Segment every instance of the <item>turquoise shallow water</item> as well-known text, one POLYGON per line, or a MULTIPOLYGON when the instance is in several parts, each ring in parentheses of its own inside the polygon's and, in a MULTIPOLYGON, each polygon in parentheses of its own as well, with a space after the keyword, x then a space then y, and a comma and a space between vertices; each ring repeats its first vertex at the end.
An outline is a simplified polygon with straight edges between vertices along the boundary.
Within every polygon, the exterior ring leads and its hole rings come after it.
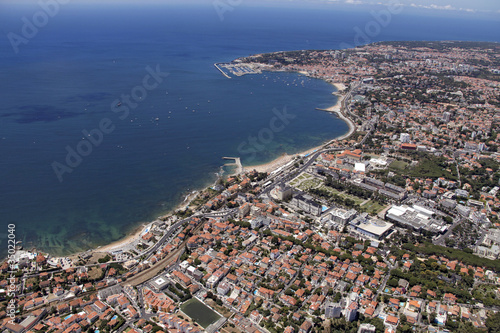
MULTIPOLYGON (((335 104, 334 88, 327 83, 292 73, 268 73, 225 79, 212 64, 260 52, 313 48, 335 48, 353 38, 353 28, 370 18, 369 12, 309 10, 294 8, 288 10, 240 6, 221 21, 211 5, 143 7, 82 6, 75 3, 61 7, 60 12, 15 54, 6 37, 0 43, 0 90, 3 94, 0 109, 0 176, 2 226, 15 223, 17 238, 32 246, 57 254, 70 253, 112 241, 124 236, 140 223, 151 220, 178 204, 187 192, 213 183, 224 156, 241 156, 243 163, 253 165, 270 161, 285 152, 291 154, 316 146, 347 131, 347 125, 332 115, 314 110, 335 104), (67 150, 89 147, 83 131, 98 128, 104 118, 113 129, 86 155, 59 179, 53 169, 54 162, 66 165, 67 150), (155 87, 141 95, 148 66, 169 74, 155 87), (269 135, 270 122, 277 112, 282 113, 291 115, 284 128, 269 135), (142 97, 125 117, 126 102, 121 95, 134 94, 142 97), (251 138, 260 137, 264 138, 255 145, 251 138), (302 19, 289 24, 299 13, 302 19), (122 106, 116 109, 117 100, 122 100, 122 106)), ((479 25, 465 35, 453 30, 454 20, 429 21, 432 29, 421 29, 417 34, 411 27, 419 22, 417 15, 396 19, 377 39, 453 39, 460 35, 465 39, 489 38, 479 25)), ((4 32, 19 32, 22 25, 21 17, 33 15, 39 8, 34 4, 0 11, 0 26, 4 32)), ((0 230, 0 254, 4 254, 5 231, 0 230)))

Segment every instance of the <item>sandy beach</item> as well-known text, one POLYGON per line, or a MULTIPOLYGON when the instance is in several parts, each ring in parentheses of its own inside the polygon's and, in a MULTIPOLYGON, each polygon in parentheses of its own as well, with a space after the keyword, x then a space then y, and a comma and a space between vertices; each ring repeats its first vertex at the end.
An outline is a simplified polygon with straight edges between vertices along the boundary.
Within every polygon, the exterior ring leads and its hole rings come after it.
POLYGON ((269 173, 275 170, 280 167, 285 165, 295 158, 298 154, 292 155, 285 154, 274 160, 268 163, 259 165, 252 166, 248 166, 244 167, 244 172, 249 172, 255 170, 258 172, 262 172, 269 173))
POLYGON ((149 224, 145 225, 142 225, 136 229, 130 234, 124 238, 104 246, 101 246, 93 250, 93 252, 111 252, 115 250, 117 250, 128 245, 130 245, 139 239, 145 228, 149 226, 149 224))
POLYGON ((342 83, 330 83, 336 88, 338 92, 342 92, 346 90, 347 88, 347 86, 342 83))

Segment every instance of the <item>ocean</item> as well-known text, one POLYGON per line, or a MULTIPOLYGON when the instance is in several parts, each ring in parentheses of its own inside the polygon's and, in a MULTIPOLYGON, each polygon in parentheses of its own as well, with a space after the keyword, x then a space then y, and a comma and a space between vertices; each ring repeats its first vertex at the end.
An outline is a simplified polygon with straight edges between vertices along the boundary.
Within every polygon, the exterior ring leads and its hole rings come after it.
POLYGON ((187 193, 213 183, 225 156, 240 156, 245 165, 255 165, 271 161, 284 153, 293 154, 317 146, 348 131, 348 126, 334 115, 314 110, 335 104, 334 87, 320 80, 311 79, 296 73, 266 73, 226 79, 212 64, 256 53, 303 49, 338 49, 347 45, 384 40, 475 40, 498 41, 499 16, 434 16, 414 10, 391 14, 387 24, 380 24, 377 31, 365 30, 384 7, 371 7, 291 4, 286 8, 242 1, 218 9, 211 2, 191 3, 170 2, 145 6, 123 3, 85 4, 76 1, 60 5, 44 16, 39 4, 0 4, 0 26, 5 37, 0 41, 0 90, 3 94, 0 109, 0 217, 0 256, 7 253, 7 225, 15 224, 16 240, 22 240, 26 248, 36 248, 57 255, 65 255, 108 243, 121 238, 142 223, 153 220, 179 204, 187 193), (282 126, 272 127, 273 118, 278 118, 282 126), (358 31, 366 31, 363 38, 357 37, 358 31))

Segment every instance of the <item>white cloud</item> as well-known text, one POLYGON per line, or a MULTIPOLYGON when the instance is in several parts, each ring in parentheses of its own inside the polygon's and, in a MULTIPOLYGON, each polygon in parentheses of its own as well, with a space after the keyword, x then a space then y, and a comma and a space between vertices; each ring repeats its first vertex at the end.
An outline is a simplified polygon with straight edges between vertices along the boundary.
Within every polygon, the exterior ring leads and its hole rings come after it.
POLYGON ((346 0, 345 3, 348 4, 357 4, 355 5, 363 4, 363 2, 359 0, 346 0))
MULTIPOLYGON (((406 5, 415 8, 419 8, 437 10, 458 11, 462 11, 466 12, 473 13, 477 12, 479 10, 468 8, 458 8, 448 4, 449 5, 439 5, 435 4, 425 5, 412 3, 408 5, 406 5)), ((486 10, 485 10, 482 12, 490 12, 486 10)))

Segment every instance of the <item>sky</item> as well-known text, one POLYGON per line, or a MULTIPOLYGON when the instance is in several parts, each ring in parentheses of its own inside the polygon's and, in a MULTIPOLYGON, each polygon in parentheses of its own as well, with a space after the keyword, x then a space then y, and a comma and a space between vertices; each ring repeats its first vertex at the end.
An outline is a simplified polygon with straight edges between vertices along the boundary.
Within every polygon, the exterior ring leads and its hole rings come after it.
POLYGON ((37 4, 40 2, 50 2, 57 1, 62 4, 71 3, 81 3, 96 4, 103 3, 126 4, 136 4, 145 5, 149 3, 163 4, 167 3, 181 3, 185 4, 194 3, 203 3, 207 5, 214 5, 235 7, 239 6, 274 5, 309 5, 313 6, 324 5, 333 5, 355 6, 372 5, 387 6, 390 4, 400 4, 406 7, 411 8, 428 10, 430 12, 436 12, 445 11, 449 12, 478 13, 485 13, 500 14, 500 0, 2 0, 4 5, 11 4, 37 4))
MULTIPOLYGON (((432 11, 460 11, 473 13, 476 12, 500 13, 500 0, 263 0, 259 2, 294 3, 328 4, 337 5, 351 5, 355 6, 370 5, 379 5, 386 6, 390 4, 400 4, 406 7, 426 9, 432 11)), ((237 0, 220 0, 227 3, 237 0)), ((241 2, 248 1, 250 0, 242 0, 241 2)))

